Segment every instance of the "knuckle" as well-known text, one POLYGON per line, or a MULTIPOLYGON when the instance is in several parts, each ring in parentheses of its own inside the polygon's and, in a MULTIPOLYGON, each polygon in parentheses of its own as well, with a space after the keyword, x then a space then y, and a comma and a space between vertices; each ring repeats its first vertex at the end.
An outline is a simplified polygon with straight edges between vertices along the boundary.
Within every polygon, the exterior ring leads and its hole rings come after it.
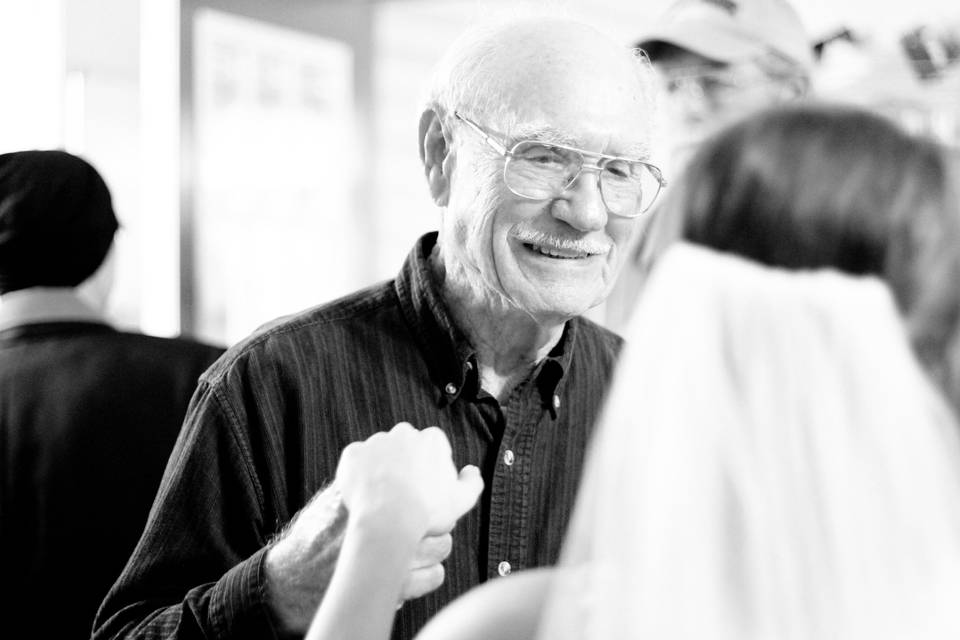
POLYGON ((342 450, 340 459, 341 463, 352 461, 359 453, 361 449, 361 443, 355 442, 349 444, 342 450))
POLYGON ((451 533, 456 523, 455 519, 451 521, 445 514, 440 514, 435 516, 428 531, 429 535, 434 536, 439 536, 449 534, 451 533))
POLYGON ((445 577, 445 570, 443 565, 439 563, 430 567, 425 570, 425 580, 428 590, 431 591, 439 587, 443 584, 445 577))
POLYGON ((424 539, 421 544, 421 555, 424 559, 439 562, 448 557, 452 550, 452 535, 447 533, 439 535, 431 536, 424 539))
POLYGON ((438 557, 442 560, 447 558, 452 551, 453 542, 452 535, 448 533, 437 537, 436 550, 438 557))
POLYGON ((422 431, 427 434, 432 438, 437 440, 439 442, 445 443, 449 443, 448 437, 444 431, 440 428, 436 426, 432 426, 422 431))
POLYGON ((436 589, 443 584, 445 577, 445 571, 442 564, 438 563, 430 566, 416 569, 410 575, 404 586, 402 595, 406 599, 416 598, 426 594, 436 589))
POLYGON ((379 442, 383 440, 385 434, 381 432, 378 432, 371 435, 362 441, 353 443, 355 445, 355 449, 359 449, 376 447, 379 442))
POLYGON ((427 439, 432 445, 440 448, 445 451, 450 451, 450 445, 449 440, 445 432, 438 427, 432 426, 422 430, 423 437, 427 439))

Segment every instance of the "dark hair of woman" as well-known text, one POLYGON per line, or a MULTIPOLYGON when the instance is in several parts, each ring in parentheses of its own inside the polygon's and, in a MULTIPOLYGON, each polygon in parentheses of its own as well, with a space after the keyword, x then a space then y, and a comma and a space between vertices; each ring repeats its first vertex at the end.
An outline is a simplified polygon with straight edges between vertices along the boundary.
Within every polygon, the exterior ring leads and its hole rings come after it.
POLYGON ((881 115, 850 106, 809 103, 763 111, 722 131, 704 143, 691 160, 658 213, 640 255, 651 255, 679 234, 691 242, 750 258, 771 266, 792 269, 832 268, 848 274, 877 276, 888 283, 905 318, 916 353, 956 406, 960 406, 960 377, 955 360, 960 306, 960 199, 948 152, 935 142, 909 134, 881 115))

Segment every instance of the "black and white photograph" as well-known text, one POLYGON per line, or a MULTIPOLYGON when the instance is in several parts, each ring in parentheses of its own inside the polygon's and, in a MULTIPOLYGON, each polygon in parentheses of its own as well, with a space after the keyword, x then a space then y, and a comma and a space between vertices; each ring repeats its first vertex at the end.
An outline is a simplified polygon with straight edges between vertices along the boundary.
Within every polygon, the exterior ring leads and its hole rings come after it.
POLYGON ((63 640, 953 640, 960 638, 960 2, 946 0, 0 0, 0 626, 0 637, 63 640))

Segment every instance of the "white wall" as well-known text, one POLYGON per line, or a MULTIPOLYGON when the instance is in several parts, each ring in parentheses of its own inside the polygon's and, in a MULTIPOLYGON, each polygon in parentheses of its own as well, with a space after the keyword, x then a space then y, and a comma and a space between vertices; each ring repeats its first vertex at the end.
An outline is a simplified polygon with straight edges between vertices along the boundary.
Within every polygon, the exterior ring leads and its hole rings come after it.
POLYGON ((122 226, 117 243, 117 279, 109 312, 123 326, 139 325, 141 267, 132 243, 138 228, 138 175, 136 163, 139 135, 137 2, 129 0, 35 0, 0 3, 0 85, 3 97, 0 101, 0 152, 34 149, 64 148, 87 159, 100 171, 112 192, 115 209, 122 226))
POLYGON ((24 149, 57 147, 63 141, 63 80, 65 71, 64 16, 63 0, 33 0, 29 2, 0 2, 0 92, 0 153, 24 149))

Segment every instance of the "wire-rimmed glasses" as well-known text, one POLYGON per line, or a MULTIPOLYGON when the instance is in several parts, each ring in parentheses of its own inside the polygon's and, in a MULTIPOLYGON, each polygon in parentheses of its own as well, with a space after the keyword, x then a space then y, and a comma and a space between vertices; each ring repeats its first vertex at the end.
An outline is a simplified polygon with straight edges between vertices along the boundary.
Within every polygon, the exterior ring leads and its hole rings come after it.
POLYGON ((572 147, 533 140, 521 140, 509 148, 489 134, 477 123, 455 111, 454 116, 481 136, 488 145, 505 158, 503 173, 506 186, 517 196, 528 199, 543 200, 555 198, 570 188, 584 171, 596 171, 600 192, 607 210, 614 215, 631 218, 639 216, 649 209, 666 183, 659 168, 644 161, 590 152, 572 147))

